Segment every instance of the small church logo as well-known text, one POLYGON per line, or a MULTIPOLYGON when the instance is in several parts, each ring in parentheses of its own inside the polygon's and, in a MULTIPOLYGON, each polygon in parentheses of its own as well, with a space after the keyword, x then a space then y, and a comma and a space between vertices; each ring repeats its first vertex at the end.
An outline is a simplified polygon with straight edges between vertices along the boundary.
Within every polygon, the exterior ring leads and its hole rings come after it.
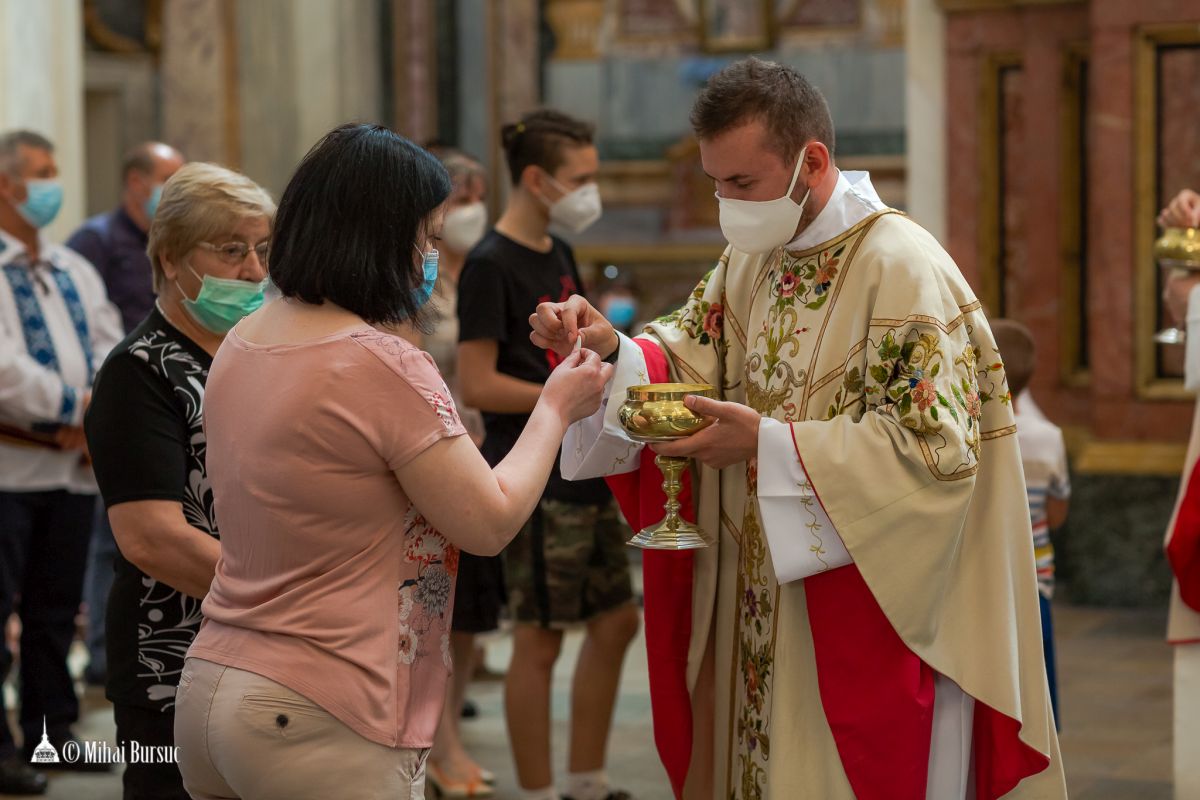
POLYGON ((31 763, 39 764, 60 763, 59 755, 56 749, 49 741, 46 730, 46 722, 44 717, 43 722, 43 735, 41 741, 37 746, 33 752, 31 763))

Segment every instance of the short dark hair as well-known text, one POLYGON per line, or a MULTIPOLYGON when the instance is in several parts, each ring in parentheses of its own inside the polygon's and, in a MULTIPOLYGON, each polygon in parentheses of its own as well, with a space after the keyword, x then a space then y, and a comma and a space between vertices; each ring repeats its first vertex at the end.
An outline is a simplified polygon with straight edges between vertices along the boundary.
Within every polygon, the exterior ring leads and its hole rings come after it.
POLYGON ((19 175, 21 168, 19 157, 19 148, 24 147, 42 150, 49 153, 54 153, 54 145, 48 138, 34 131, 21 129, 0 133, 0 173, 14 176, 19 175))
POLYGON ((1032 332, 1024 325, 1011 319, 998 319, 991 322, 992 333, 995 339, 1010 391, 1014 397, 1028 387, 1035 370, 1036 347, 1032 332))
POLYGON ((532 165, 537 166, 549 173, 555 172, 564 161, 563 151, 566 146, 580 147, 592 145, 594 141, 594 126, 553 109, 539 109, 526 113, 518 122, 504 125, 501 130, 501 139, 513 186, 517 185, 525 168, 532 165))
POLYGON ((803 146, 812 141, 822 142, 833 155, 835 147, 833 124, 826 101, 820 91, 792 67, 750 57, 730 64, 712 76, 693 105, 689 120, 698 139, 708 139, 756 119, 764 120, 771 149, 786 162, 797 158, 803 146))
POLYGON ((379 124, 344 124, 327 133, 304 157, 285 189, 279 205, 272 240, 269 273, 282 294, 314 305, 329 301, 357 314, 370 324, 396 324, 408 320, 421 330, 426 319, 413 294, 423 279, 415 248, 421 247, 427 219, 446 199, 452 190, 449 175, 436 158, 406 138, 379 124))

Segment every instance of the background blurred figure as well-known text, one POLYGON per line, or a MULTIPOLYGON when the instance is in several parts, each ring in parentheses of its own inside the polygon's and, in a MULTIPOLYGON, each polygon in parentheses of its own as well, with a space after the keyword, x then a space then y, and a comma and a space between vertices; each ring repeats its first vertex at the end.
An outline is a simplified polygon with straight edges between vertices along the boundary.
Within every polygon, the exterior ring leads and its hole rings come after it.
POLYGON ((608 319, 615 329, 627 335, 631 335, 638 313, 638 303, 636 295, 631 286, 623 282, 615 282, 606 288, 599 298, 597 306, 599 311, 608 319))
MULTIPOLYGON (((29 794, 44 792, 46 780, 29 769, 30 756, 45 726, 52 744, 58 748, 72 736, 69 726, 77 720, 79 708, 67 662, 81 596, 95 505, 96 483, 87 463, 82 421, 96 367, 121 337, 119 314, 108 301, 101 278, 84 257, 45 238, 41 230, 57 216, 63 197, 52 143, 34 132, 16 131, 0 135, 0 369, 0 622, 8 619, 18 598, 22 623, 20 671, 20 720, 26 752, 19 757, 0 691, 0 793, 29 794)), ((0 636, 0 685, 8 675, 14 657, 0 636)), ((58 768, 83 769, 108 765, 56 764, 58 768)))
MULTIPOLYGON (((201 599, 206 596, 220 550, 204 441, 204 393, 211 362, 227 331, 238 319, 261 305, 274 204, 269 195, 249 178, 215 165, 194 162, 180 170, 168 182, 150 232, 149 249, 158 301, 144 321, 117 347, 100 372, 87 417, 87 431, 97 477, 120 549, 108 612, 109 670, 106 695, 113 703, 118 740, 152 746, 174 746, 175 695, 186 651, 201 626, 201 599)), ((123 776, 125 800, 184 800, 188 797, 176 764, 128 763, 123 776)))
MULTIPOLYGON (((633 604, 624 530, 610 491, 601 479, 567 482, 556 466, 530 519, 504 554, 509 610, 515 624, 513 657, 507 674, 505 700, 507 724, 520 786, 528 800, 557 799, 551 764, 551 683, 565 628, 586 623, 587 635, 575 669, 572 693, 571 731, 567 795, 577 800, 599 800, 628 796, 611 790, 604 770, 609 732, 624 655, 638 628, 638 613, 633 604)), ((524 428, 559 356, 529 341, 529 318, 541 301, 564 300, 583 289, 572 250, 566 242, 548 232, 551 222, 578 233, 600 218, 601 208, 596 181, 599 163, 591 126, 553 110, 538 110, 503 128, 502 137, 513 187, 503 215, 468 257, 459 290, 460 372, 465 401, 483 411, 487 434, 482 451, 493 465, 506 457, 524 428)))
MULTIPOLYGON (((110 299, 120 311, 125 332, 130 333, 153 309, 155 295, 150 260, 147 254, 148 232, 160 200, 164 183, 185 163, 182 155, 172 147, 158 142, 145 142, 128 151, 122 167, 123 189, 119 205, 114 210, 90 218, 67 240, 67 245, 88 259, 103 278, 110 299)), ((117 549, 106 513, 101 505, 98 509, 90 547, 84 595, 88 610, 87 645, 89 663, 85 671, 85 679, 88 684, 104 686, 106 670, 105 641, 105 617, 117 549)))
POLYGON ((155 298, 150 259, 147 254, 149 231, 166 182, 185 163, 182 154, 168 145, 158 142, 147 142, 134 147, 125 157, 122 169, 123 191, 117 208, 89 219, 68 239, 67 245, 88 259, 104 279, 110 300, 119 308, 126 333, 137 327, 153 309, 155 298))
MULTIPOLYGON (((1173 751, 1175 796, 1179 798, 1200 797, 1200 629, 1200 472, 1196 468, 1200 452, 1200 405, 1198 401, 1192 424, 1191 436, 1174 517, 1168 528, 1165 547, 1175 577, 1170 604, 1167 639, 1174 645, 1174 722, 1173 751)), ((1169 315, 1187 331, 1184 386, 1194 392, 1200 389, 1200 278, 1199 273, 1179 271, 1172 276, 1165 287, 1164 300, 1169 315)), ((1200 195, 1191 190, 1183 190, 1160 212, 1157 222, 1162 227, 1200 227, 1200 195)))
POLYGON ((1033 532, 1042 628, 1043 649, 1051 698, 1056 724, 1060 724, 1057 675, 1051 609, 1054 586, 1054 553, 1050 533, 1065 524, 1069 507, 1070 487, 1066 448, 1061 429, 1048 420, 1032 403, 1027 389, 1034 373, 1036 350, 1032 334, 1025 326, 1012 320, 998 319, 991 324, 1003 362, 1012 396, 1033 532))
MULTIPOLYGON (((437 791, 445 797, 490 797, 494 774, 477 764, 463 746, 459 725, 467 686, 476 668, 475 636, 498 629, 500 612, 504 604, 503 567, 499 556, 479 556, 464 552, 460 556, 450 640, 454 666, 439 727, 429 758, 429 779, 437 791)), ((433 357, 454 398, 462 423, 477 446, 483 443, 483 423, 479 412, 462 405, 457 366, 458 321, 456 313, 459 279, 468 253, 487 231, 486 184, 484 170, 477 160, 452 149, 434 147, 430 150, 440 158, 452 181, 452 190, 445 204, 446 212, 441 234, 439 272, 430 311, 432 330, 422 337, 422 347, 433 357)))

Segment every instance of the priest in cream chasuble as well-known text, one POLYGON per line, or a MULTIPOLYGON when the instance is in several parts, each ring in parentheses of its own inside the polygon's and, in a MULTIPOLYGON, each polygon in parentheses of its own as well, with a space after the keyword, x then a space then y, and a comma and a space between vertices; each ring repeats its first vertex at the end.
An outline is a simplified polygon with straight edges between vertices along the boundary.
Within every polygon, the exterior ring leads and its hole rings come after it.
POLYGON ((1001 361, 978 301, 937 240, 905 216, 883 206, 864 173, 841 174, 828 204, 798 240, 766 255, 750 256, 730 248, 679 311, 654 323, 637 340, 622 339, 606 408, 568 431, 562 469, 569 476, 629 473, 613 487, 633 525, 661 517, 658 469, 622 432, 615 416, 627 386, 665 380, 714 384, 723 399, 752 406, 762 417, 757 458, 719 470, 700 468, 693 477, 698 521, 715 543, 694 553, 646 552, 646 621, 657 739, 678 794, 680 771, 712 770, 711 796, 718 798, 1059 798, 1065 790, 1043 667, 1031 531, 1011 404, 1001 361), (689 742, 693 731, 712 742, 689 742))
POLYGON ((1063 798, 1066 792, 1044 669, 1030 520, 1010 398, 1001 359, 979 302, 945 250, 921 226, 882 203, 865 173, 840 173, 832 162, 833 122, 821 94, 792 68, 751 58, 730 64, 710 78, 691 113, 704 169, 713 178, 728 250, 678 311, 648 326, 635 340, 619 335, 584 298, 540 305, 531 319, 533 342, 566 353, 577 339, 617 364, 605 402, 596 414, 569 427, 560 464, 566 478, 606 475, 634 528, 659 521, 663 499, 653 451, 626 438, 617 412, 630 385, 667 381, 710 383, 721 399, 688 398, 689 407, 716 422, 687 439, 652 447, 655 452, 696 458, 684 503, 712 541, 704 550, 644 552, 645 622, 656 744, 677 797, 729 800, 959 800, 1063 798))

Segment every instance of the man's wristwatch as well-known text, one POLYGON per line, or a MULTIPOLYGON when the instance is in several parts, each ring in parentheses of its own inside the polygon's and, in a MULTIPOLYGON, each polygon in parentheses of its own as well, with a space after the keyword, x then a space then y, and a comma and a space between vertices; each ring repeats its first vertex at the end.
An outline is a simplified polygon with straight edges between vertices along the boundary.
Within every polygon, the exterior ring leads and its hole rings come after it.
POLYGON ((616 346, 610 354, 603 359, 604 363, 615 364, 617 361, 620 349, 620 335, 614 328, 614 335, 616 336, 617 342, 616 346))

